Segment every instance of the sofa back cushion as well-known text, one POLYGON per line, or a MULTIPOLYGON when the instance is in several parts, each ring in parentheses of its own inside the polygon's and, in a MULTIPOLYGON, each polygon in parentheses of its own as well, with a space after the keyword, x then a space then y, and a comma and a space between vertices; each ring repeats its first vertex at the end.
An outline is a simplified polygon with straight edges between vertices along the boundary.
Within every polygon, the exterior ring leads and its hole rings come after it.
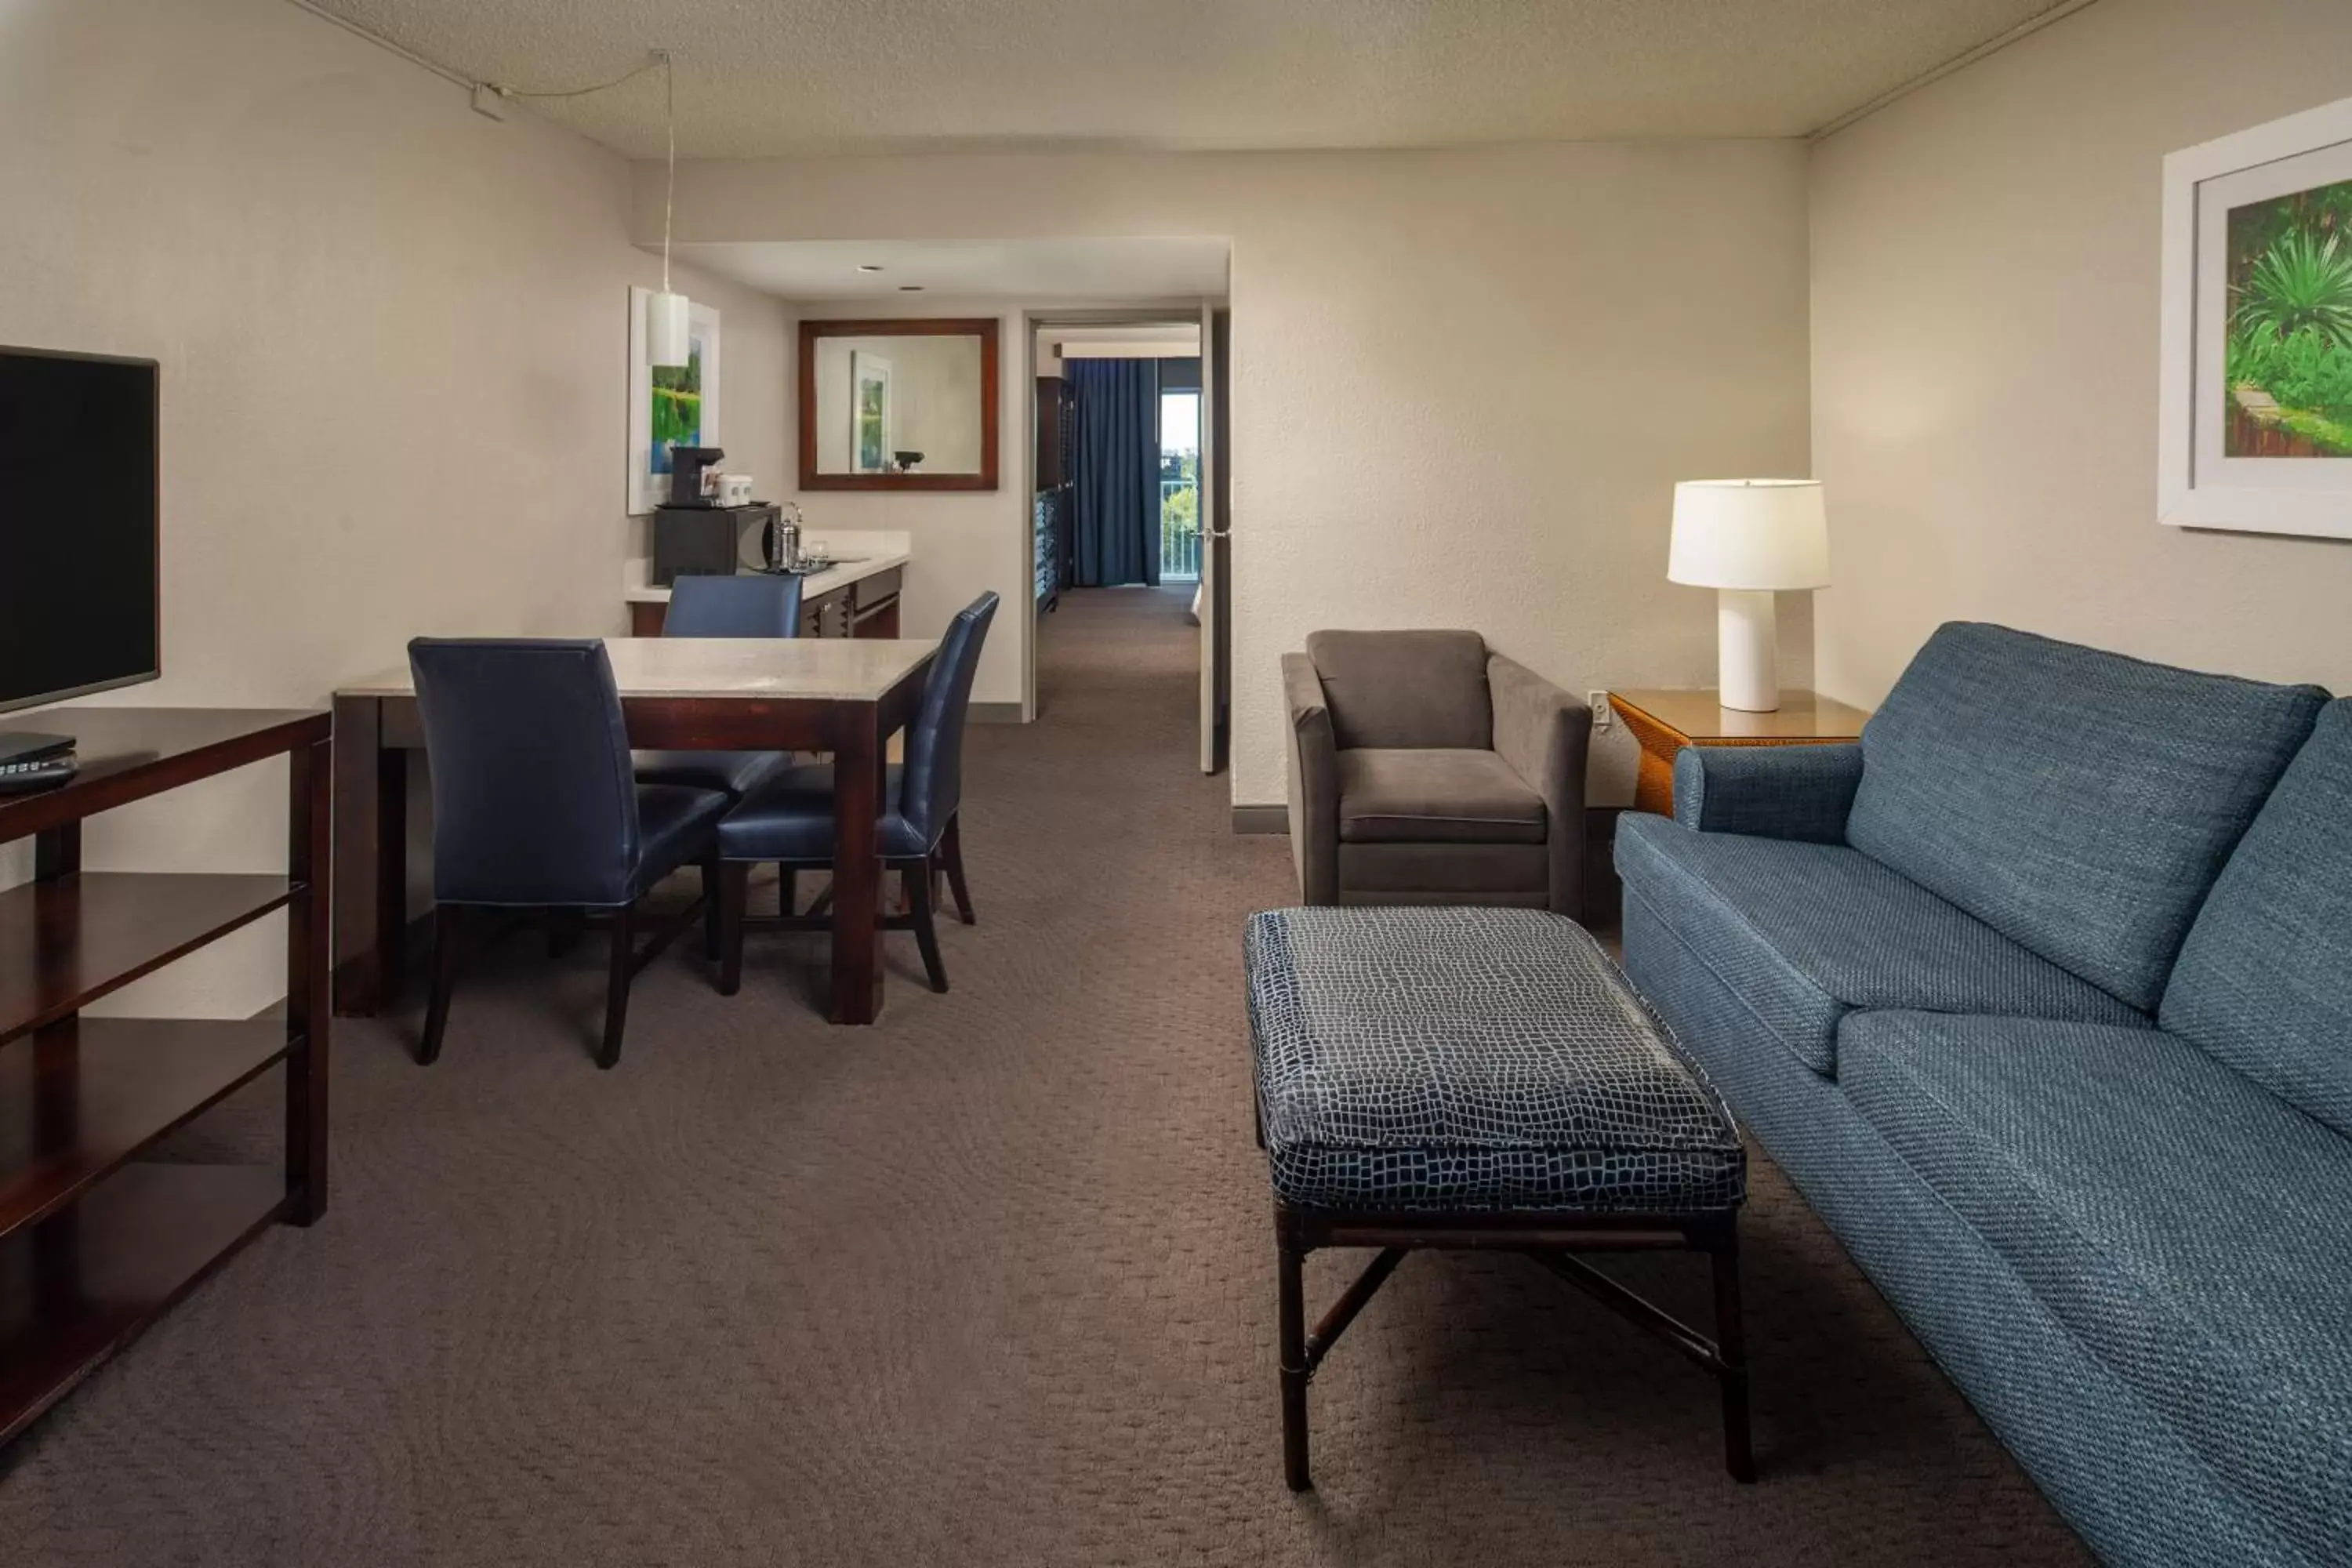
POLYGON ((2352 1137, 2352 700, 2338 700, 2324 709, 2313 736, 2294 759, 2226 866, 2194 924, 2163 995, 2160 1023, 2338 1132, 2352 1137))
POLYGON ((1986 624, 1948 623, 1933 635, 1863 732, 1864 773, 1846 827, 1849 842, 2043 956, 2144 1011, 2153 1011, 2200 904, 2271 789, 2306 737, 2327 694, 2315 687, 2277 686, 2164 667, 1986 624))
POLYGON ((1493 727, 1485 643, 1477 632, 1458 630, 1404 630, 1397 631, 1318 631, 1309 635, 1306 648, 1321 679, 1339 748, 1444 749, 1491 750, 1493 727))

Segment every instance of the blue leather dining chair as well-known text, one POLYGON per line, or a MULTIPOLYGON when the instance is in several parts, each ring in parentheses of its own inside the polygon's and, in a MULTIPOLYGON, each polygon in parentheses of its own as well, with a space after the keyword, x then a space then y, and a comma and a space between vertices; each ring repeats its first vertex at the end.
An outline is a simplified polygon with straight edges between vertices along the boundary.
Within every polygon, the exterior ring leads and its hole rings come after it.
MULTIPOLYGON (((908 730, 903 764, 889 768, 876 843, 885 868, 899 871, 908 913, 884 919, 884 929, 913 931, 933 990, 949 989, 934 924, 933 873, 944 871, 964 924, 975 921, 961 860, 959 820, 962 749, 971 696, 984 638, 1000 600, 993 592, 984 594, 952 619, 934 655, 918 714, 908 730)), ((750 868, 757 862, 778 861, 789 889, 794 870, 834 864, 833 768, 821 764, 788 770, 729 812, 719 828, 720 992, 732 995, 740 983, 750 868)), ((818 916, 794 917, 788 889, 779 917, 756 922, 768 929, 822 929, 818 916)))
POLYGON ((459 962, 465 912, 493 908, 602 912, 610 919, 612 942, 604 1027, 597 1064, 611 1068, 620 1055, 630 982, 700 911, 715 916, 715 827, 730 803, 725 793, 634 779, 620 698, 604 646, 597 640, 417 638, 408 649, 425 742, 434 814, 435 974, 418 1062, 428 1065, 439 1057, 459 962), (688 862, 701 865, 704 897, 636 952, 635 903, 656 882, 688 862))
MULTIPOLYGON (((797 637, 800 628, 803 580, 799 575, 761 574, 684 575, 676 579, 661 631, 665 637, 758 638, 797 637)), ((637 752, 635 761, 635 775, 640 783, 677 784, 722 791, 738 801, 791 764, 790 753, 755 751, 657 751, 637 752)))

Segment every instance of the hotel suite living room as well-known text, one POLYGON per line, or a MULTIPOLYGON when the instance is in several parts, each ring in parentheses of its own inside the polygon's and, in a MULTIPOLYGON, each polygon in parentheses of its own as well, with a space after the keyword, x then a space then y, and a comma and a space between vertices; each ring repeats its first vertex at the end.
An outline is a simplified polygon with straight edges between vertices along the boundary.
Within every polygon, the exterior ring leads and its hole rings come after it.
POLYGON ((0 1556, 13 1568, 153 1564, 2048 1563, 2311 1565, 2352 1562, 2352 10, 2338 0, 1315 0, 1272 5, 687 0, 0 0, 0 1556))

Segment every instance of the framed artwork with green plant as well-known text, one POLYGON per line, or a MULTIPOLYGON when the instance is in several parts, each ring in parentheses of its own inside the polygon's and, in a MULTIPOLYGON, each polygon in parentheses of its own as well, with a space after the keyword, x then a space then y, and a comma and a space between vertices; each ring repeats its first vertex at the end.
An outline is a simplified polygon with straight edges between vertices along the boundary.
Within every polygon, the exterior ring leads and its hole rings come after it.
POLYGON ((672 447, 720 447, 720 319, 719 310, 696 302, 689 310, 689 361, 685 366, 653 366, 647 357, 646 311, 651 290, 633 286, 629 291, 629 416, 627 468, 627 511, 632 515, 645 515, 667 500, 672 447))
POLYGON ((2165 160, 2159 502, 2162 521, 2186 526, 2352 538, 2352 100, 2346 100, 2172 154, 2165 160))

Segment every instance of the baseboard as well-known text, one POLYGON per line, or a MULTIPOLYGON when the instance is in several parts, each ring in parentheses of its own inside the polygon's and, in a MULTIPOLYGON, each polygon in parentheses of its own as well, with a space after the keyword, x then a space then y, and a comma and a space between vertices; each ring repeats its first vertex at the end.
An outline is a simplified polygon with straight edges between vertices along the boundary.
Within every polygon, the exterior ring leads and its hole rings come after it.
POLYGON ((1288 810, 1285 805, 1236 805, 1232 807, 1232 832, 1241 835, 1286 835, 1288 830, 1288 810))
POLYGON ((1000 702, 974 701, 969 704, 968 716, 971 721, 990 724, 1003 723, 1017 724, 1022 722, 1022 704, 1018 702, 1000 702))

